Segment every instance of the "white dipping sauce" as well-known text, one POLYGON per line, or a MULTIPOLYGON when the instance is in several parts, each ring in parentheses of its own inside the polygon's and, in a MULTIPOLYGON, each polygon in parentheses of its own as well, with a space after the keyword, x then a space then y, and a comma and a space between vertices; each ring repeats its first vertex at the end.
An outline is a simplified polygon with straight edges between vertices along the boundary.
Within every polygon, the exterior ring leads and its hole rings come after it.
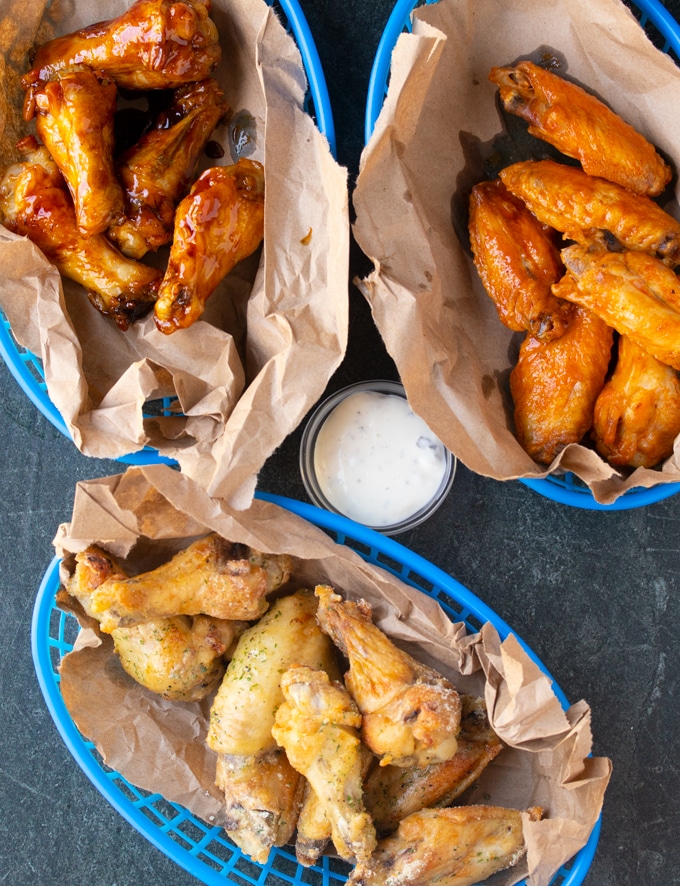
POLYGON ((334 409, 319 430, 314 447, 314 466, 317 480, 323 493, 332 505, 349 518, 373 527, 387 526, 401 522, 428 504, 439 490, 446 472, 446 455, 444 447, 402 397, 374 392, 358 392, 349 396, 334 409))

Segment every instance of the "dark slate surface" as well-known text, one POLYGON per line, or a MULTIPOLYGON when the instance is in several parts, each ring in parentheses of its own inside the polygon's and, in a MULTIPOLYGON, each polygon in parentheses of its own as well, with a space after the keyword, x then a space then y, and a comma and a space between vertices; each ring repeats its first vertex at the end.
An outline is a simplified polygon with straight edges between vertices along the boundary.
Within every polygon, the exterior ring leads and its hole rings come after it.
MULTIPOLYGON (((590 886, 667 886, 680 882, 680 813, 678 681, 680 666, 676 649, 680 619, 678 587, 680 496, 641 509, 607 513, 574 509, 553 503, 518 483, 503 484, 481 478, 460 467, 449 499, 429 522, 397 539, 440 566, 492 606, 540 656, 572 702, 584 698, 593 711, 594 753, 612 758, 615 772, 606 797, 600 845, 586 883, 590 886)), ((58 524, 70 518, 74 485, 78 480, 120 472, 121 464, 83 458, 27 400, 4 365, 0 365, 3 489, 0 543, 0 623, 4 641, 0 646, 0 883, 127 886, 165 884, 188 886, 198 881, 168 860, 109 807, 78 768, 60 738, 47 711, 34 674, 29 641, 33 598, 52 556, 51 541, 58 524)), ((363 140, 363 111, 372 61, 392 0, 301 0, 326 71, 337 131, 338 159, 356 177, 363 140)), ((328 389, 370 377, 397 377, 359 293, 350 286, 351 318, 349 354, 328 389)), ((305 500, 297 466, 300 431, 296 432, 262 470, 260 487, 268 491, 305 500)), ((367 272, 367 262, 353 246, 351 276, 367 272)), ((680 5, 669 0, 667 6, 678 16, 680 5)))

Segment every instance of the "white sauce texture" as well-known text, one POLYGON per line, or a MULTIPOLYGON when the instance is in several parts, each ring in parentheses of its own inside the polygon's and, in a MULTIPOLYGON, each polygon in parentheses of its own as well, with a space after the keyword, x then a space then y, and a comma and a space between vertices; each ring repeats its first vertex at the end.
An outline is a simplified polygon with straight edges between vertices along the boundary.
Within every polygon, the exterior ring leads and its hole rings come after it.
POLYGON ((370 526, 381 527, 401 522, 428 504, 439 490, 446 472, 446 449, 401 396, 372 392, 358 392, 349 396, 333 410, 318 432, 314 452, 314 467, 320 488, 331 504, 349 518, 370 526))

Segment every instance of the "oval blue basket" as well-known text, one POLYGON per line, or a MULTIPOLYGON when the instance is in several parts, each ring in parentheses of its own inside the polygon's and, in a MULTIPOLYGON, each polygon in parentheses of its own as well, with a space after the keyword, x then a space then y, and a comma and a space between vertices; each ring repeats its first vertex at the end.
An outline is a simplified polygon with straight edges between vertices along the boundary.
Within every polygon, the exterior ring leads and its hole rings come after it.
MULTIPOLYGON (((520 482, 548 499, 574 507, 590 510, 615 511, 637 508, 663 500, 680 492, 680 483, 659 484, 650 488, 633 488, 610 504, 602 504, 596 501, 589 488, 571 473, 539 479, 521 478, 520 482)), ((370 139, 387 94, 392 52, 399 37, 404 32, 412 32, 411 12, 418 6, 437 2, 437 0, 397 0, 380 39, 370 75, 364 122, 364 137, 366 145, 370 139)), ((637 7, 639 22, 656 45, 671 56, 677 63, 680 58, 680 25, 658 0, 631 0, 630 7, 637 7)))
MULTIPOLYGON (((178 804, 168 802, 160 795, 142 791, 103 764, 93 745, 79 733, 60 694, 58 669, 61 658, 72 649, 79 627, 75 618, 57 608, 54 598, 59 586, 59 561, 55 557, 43 578, 35 603, 32 624, 32 654, 38 680, 49 711, 64 742, 80 767, 112 806, 151 843, 180 866, 208 886, 223 886, 228 883, 267 886, 278 884, 307 884, 325 886, 345 882, 349 865, 327 857, 310 869, 298 865, 293 851, 285 848, 273 850, 266 865, 256 865, 227 839, 221 828, 209 825, 178 804)), ((535 664, 551 679, 553 689, 563 708, 569 708, 566 697, 540 660, 498 615, 467 589, 437 567, 393 540, 354 522, 311 505, 271 494, 257 493, 256 497, 277 504, 325 530, 337 543, 350 547, 366 561, 380 567, 438 601, 452 621, 465 623, 471 632, 477 632, 484 623, 491 622, 503 640, 512 633, 535 664)), ((555 874, 551 886, 577 886, 583 882, 592 862, 599 837, 601 822, 599 818, 586 845, 555 874)))
MULTIPOLYGON (((266 0, 281 16, 283 22, 294 38, 300 52, 308 83, 308 90, 305 100, 305 109, 314 118, 321 133, 325 136, 332 154, 336 156, 336 141, 333 117, 324 73, 312 34, 298 0, 266 0)), ((44 377, 42 362, 38 357, 21 346, 13 336, 10 323, 0 309, 0 354, 14 378, 31 401, 59 432, 71 440, 70 434, 61 415, 50 399, 44 377)), ((146 447, 140 451, 120 457, 116 460, 124 464, 139 465, 161 463, 175 465, 174 460, 167 458, 151 447, 146 447)), ((179 414, 174 407, 175 398, 163 398, 147 405, 155 415, 169 416, 179 414)))

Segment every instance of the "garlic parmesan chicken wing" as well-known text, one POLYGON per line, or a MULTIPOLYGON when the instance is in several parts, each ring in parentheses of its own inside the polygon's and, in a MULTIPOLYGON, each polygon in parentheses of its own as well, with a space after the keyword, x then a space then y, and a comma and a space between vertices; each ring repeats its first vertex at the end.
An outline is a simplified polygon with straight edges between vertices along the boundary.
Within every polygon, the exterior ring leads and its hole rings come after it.
POLYGON ((96 23, 70 34, 54 38, 38 48, 30 71, 22 79, 23 86, 30 90, 38 81, 51 79, 55 73, 74 65, 85 65, 104 72, 115 80, 118 86, 133 89, 165 89, 206 78, 219 61, 221 54, 216 26, 210 18, 210 1, 204 0, 137 0, 122 15, 110 20, 96 23))
MULTIPOLYGON (((496 872, 514 866, 526 852, 522 828, 522 817, 520 811, 500 807, 479 805, 442 809, 426 809, 408 816, 400 823, 397 833, 380 841, 374 855, 368 862, 357 865, 348 878, 348 883, 357 886, 472 886, 486 879, 496 872)), ((533 821, 540 819, 543 811, 534 806, 528 812, 533 821)))
POLYGON ((596 403, 594 416, 593 435, 597 451, 612 464, 631 467, 653 467, 672 455, 675 440, 680 434, 680 381, 674 369, 658 360, 626 336, 620 336, 618 344, 618 357, 614 373, 603 389, 596 403))
POLYGON ((509 193, 501 181, 497 179, 476 184, 472 189, 469 206, 469 234, 475 265, 487 293, 495 304, 500 320, 510 329, 516 331, 527 330, 538 339, 547 341, 560 336, 564 331, 573 308, 569 303, 558 299, 551 293, 551 285, 556 282, 564 272, 554 235, 540 223, 521 201, 509 193))
POLYGON ((384 834, 394 831, 403 818, 424 808, 449 806, 481 775, 486 766, 501 752, 503 746, 489 723, 484 699, 462 695, 463 711, 456 755, 449 760, 441 763, 435 763, 423 768, 417 767, 403 768, 392 766, 374 767, 366 779, 364 789, 364 803, 372 817, 378 832, 384 834))
POLYGON ((243 159, 231 166, 210 168, 201 175, 176 210, 173 239, 167 269, 161 285, 155 309, 155 323, 161 332, 169 334, 192 325, 202 314, 208 299, 219 283, 239 262, 253 253, 261 243, 264 235, 264 171, 262 165, 254 161, 243 159))
POLYGON ((153 128, 118 159, 116 169, 125 193, 125 221, 109 229, 109 236, 126 255, 139 260, 148 250, 154 251, 172 240, 176 206, 188 191, 195 174, 199 158, 216 124, 230 110, 222 91, 215 80, 209 78, 198 83, 183 86, 175 90, 170 107, 159 115, 153 128))
POLYGON ((400 649, 372 622, 370 605, 365 602, 344 601, 327 586, 318 586, 315 591, 319 601, 318 621, 322 628, 347 657, 350 666, 344 680, 362 715, 362 739, 369 749, 380 758, 381 765, 422 766, 452 758, 456 752, 462 705, 460 696, 453 685, 436 671, 422 664, 400 649))
POLYGON ((332 838, 332 829, 330 821, 324 807, 308 781, 305 782, 302 802, 297 822, 297 828, 295 840, 295 852, 297 860, 303 867, 309 867, 315 864, 332 838))
POLYGON ((84 237, 78 229, 73 204, 62 176, 46 148, 36 146, 29 138, 20 144, 26 151, 26 160, 8 168, 0 185, 0 209, 5 226, 14 233, 28 237, 58 269, 60 273, 83 286, 91 303, 103 314, 111 318, 121 330, 126 330, 130 324, 149 312, 153 306, 162 274, 157 270, 123 256, 103 234, 84 237))
POLYGON ((294 833, 304 787, 304 780, 289 762, 284 750, 278 746, 272 734, 277 710, 284 701, 281 679, 288 668, 297 663, 324 670, 335 680, 338 674, 334 646, 316 623, 317 601, 311 591, 301 590, 290 595, 279 598, 259 621, 242 634, 211 706, 207 745, 218 754, 216 782, 225 795, 226 833, 254 861, 265 863, 272 847, 283 845, 291 840, 294 833))
POLYGON ((306 778, 328 817, 333 842, 338 853, 345 860, 368 860, 376 844, 376 835, 373 823, 363 804, 363 784, 364 762, 360 737, 361 715, 351 696, 340 682, 332 682, 325 671, 295 664, 282 675, 281 686, 285 700, 277 711, 272 736, 283 747, 292 766, 306 778))
POLYGON ((652 256, 636 252, 609 252, 603 249, 587 249, 577 244, 562 250, 563 261, 569 272, 552 288, 556 295, 574 302, 599 316, 622 335, 626 335, 660 361, 680 371, 680 287, 677 275, 660 261, 652 256))
POLYGON ((589 175, 577 168, 549 160, 519 162, 502 169, 499 175, 508 190, 524 202, 531 212, 543 223, 563 233, 566 237, 584 245, 596 243, 656 254, 672 267, 680 263, 680 223, 648 197, 636 194, 617 184, 589 175))
POLYGON ((580 307, 576 312, 565 334, 552 342, 542 343, 528 335, 521 345, 518 360, 510 375, 510 389, 514 405, 515 432, 521 445, 532 458, 541 464, 550 464, 568 444, 580 442, 592 425, 595 403, 604 385, 613 343, 613 330, 593 312, 580 307))
POLYGON ((171 560, 148 572, 129 578, 112 577, 79 598, 86 612, 100 622, 102 631, 110 633, 113 629, 171 616, 203 614, 226 620, 251 620, 263 614, 268 608, 266 596, 286 582, 290 573, 290 558, 284 555, 263 554, 244 545, 231 543, 213 533, 193 543, 175 555, 171 560))
POLYGON ((499 87, 501 103, 507 112, 520 117, 529 123, 529 133, 552 145, 565 155, 578 160, 586 173, 609 180, 639 194, 659 195, 670 181, 673 172, 649 141, 598 99, 577 85, 529 61, 523 61, 513 66, 493 67, 488 78, 499 87))
POLYGON ((109 225, 122 219, 124 206, 122 189, 114 170, 114 119, 117 91, 114 83, 103 74, 81 67, 62 71, 51 80, 40 84, 33 94, 33 101, 25 116, 30 120, 35 115, 37 134, 49 151, 65 179, 74 202, 76 218, 79 230, 85 237, 105 231, 109 225))

